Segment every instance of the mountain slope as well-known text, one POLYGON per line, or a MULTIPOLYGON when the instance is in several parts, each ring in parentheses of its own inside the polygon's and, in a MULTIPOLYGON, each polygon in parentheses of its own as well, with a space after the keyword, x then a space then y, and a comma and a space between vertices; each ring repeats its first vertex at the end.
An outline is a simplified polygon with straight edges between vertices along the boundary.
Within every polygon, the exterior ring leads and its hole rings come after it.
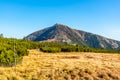
POLYGON ((97 48, 113 49, 120 49, 120 41, 118 41, 106 38, 102 36, 87 32, 79 30, 72 29, 67 26, 60 24, 56 24, 51 27, 46 28, 42 30, 37 31, 31 34, 26 37, 25 38, 25 39, 35 41, 53 41, 62 42, 70 44, 75 44, 87 46, 97 48))

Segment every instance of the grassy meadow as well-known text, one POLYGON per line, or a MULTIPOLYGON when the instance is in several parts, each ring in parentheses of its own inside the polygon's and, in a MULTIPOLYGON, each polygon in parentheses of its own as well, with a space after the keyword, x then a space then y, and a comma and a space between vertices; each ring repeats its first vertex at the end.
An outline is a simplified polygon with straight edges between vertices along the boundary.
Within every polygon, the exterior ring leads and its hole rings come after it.
POLYGON ((32 49, 34 50, 29 50, 29 54, 28 56, 24 56, 22 62, 16 65, 16 67, 0 67, 0 80, 120 80, 120 54, 95 53, 81 52, 71 52, 51 53, 47 53, 41 52, 38 50, 32 49))

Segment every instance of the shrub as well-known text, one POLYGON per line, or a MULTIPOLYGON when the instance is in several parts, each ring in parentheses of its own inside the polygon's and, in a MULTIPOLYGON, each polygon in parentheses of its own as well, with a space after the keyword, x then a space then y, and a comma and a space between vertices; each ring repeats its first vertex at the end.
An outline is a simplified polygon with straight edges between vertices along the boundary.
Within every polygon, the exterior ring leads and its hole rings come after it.
POLYGON ((17 62, 21 61, 22 57, 26 55, 28 55, 27 49, 26 45, 27 47, 28 43, 26 41, 20 40, 9 38, 0 38, 0 65, 7 66, 11 66, 15 64, 15 62, 17 62), (14 52, 14 48, 15 46, 15 50, 14 52))
POLYGON ((50 53, 54 53, 61 52, 61 49, 57 47, 44 47, 40 48, 41 51, 50 53))

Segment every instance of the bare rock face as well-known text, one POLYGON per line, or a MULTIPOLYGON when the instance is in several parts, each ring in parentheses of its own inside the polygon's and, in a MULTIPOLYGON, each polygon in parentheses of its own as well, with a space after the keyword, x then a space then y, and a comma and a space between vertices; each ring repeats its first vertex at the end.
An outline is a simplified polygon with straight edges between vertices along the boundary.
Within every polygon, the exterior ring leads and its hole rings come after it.
POLYGON ((69 44, 73 44, 87 46, 95 48, 99 48, 112 49, 118 49, 116 50, 120 49, 120 41, 116 41, 116 40, 109 39, 105 37, 91 33, 79 30, 72 29, 69 27, 65 25, 60 24, 56 24, 52 26, 41 30, 35 32, 25 37, 25 39, 35 41, 46 41, 50 42, 51 41, 55 41, 69 44))

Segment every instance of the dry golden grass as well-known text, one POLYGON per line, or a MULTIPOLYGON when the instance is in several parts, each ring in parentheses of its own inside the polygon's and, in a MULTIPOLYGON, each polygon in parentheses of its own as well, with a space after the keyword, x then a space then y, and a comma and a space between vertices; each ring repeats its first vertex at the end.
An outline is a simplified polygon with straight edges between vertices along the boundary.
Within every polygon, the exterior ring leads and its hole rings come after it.
POLYGON ((29 56, 25 56, 23 59, 22 63, 17 65, 16 67, 0 67, 0 80, 120 80, 120 54, 112 54, 94 53, 83 53, 79 52, 63 53, 56 53, 54 54, 50 53, 46 53, 40 52, 37 50, 29 50, 30 53, 29 56))

